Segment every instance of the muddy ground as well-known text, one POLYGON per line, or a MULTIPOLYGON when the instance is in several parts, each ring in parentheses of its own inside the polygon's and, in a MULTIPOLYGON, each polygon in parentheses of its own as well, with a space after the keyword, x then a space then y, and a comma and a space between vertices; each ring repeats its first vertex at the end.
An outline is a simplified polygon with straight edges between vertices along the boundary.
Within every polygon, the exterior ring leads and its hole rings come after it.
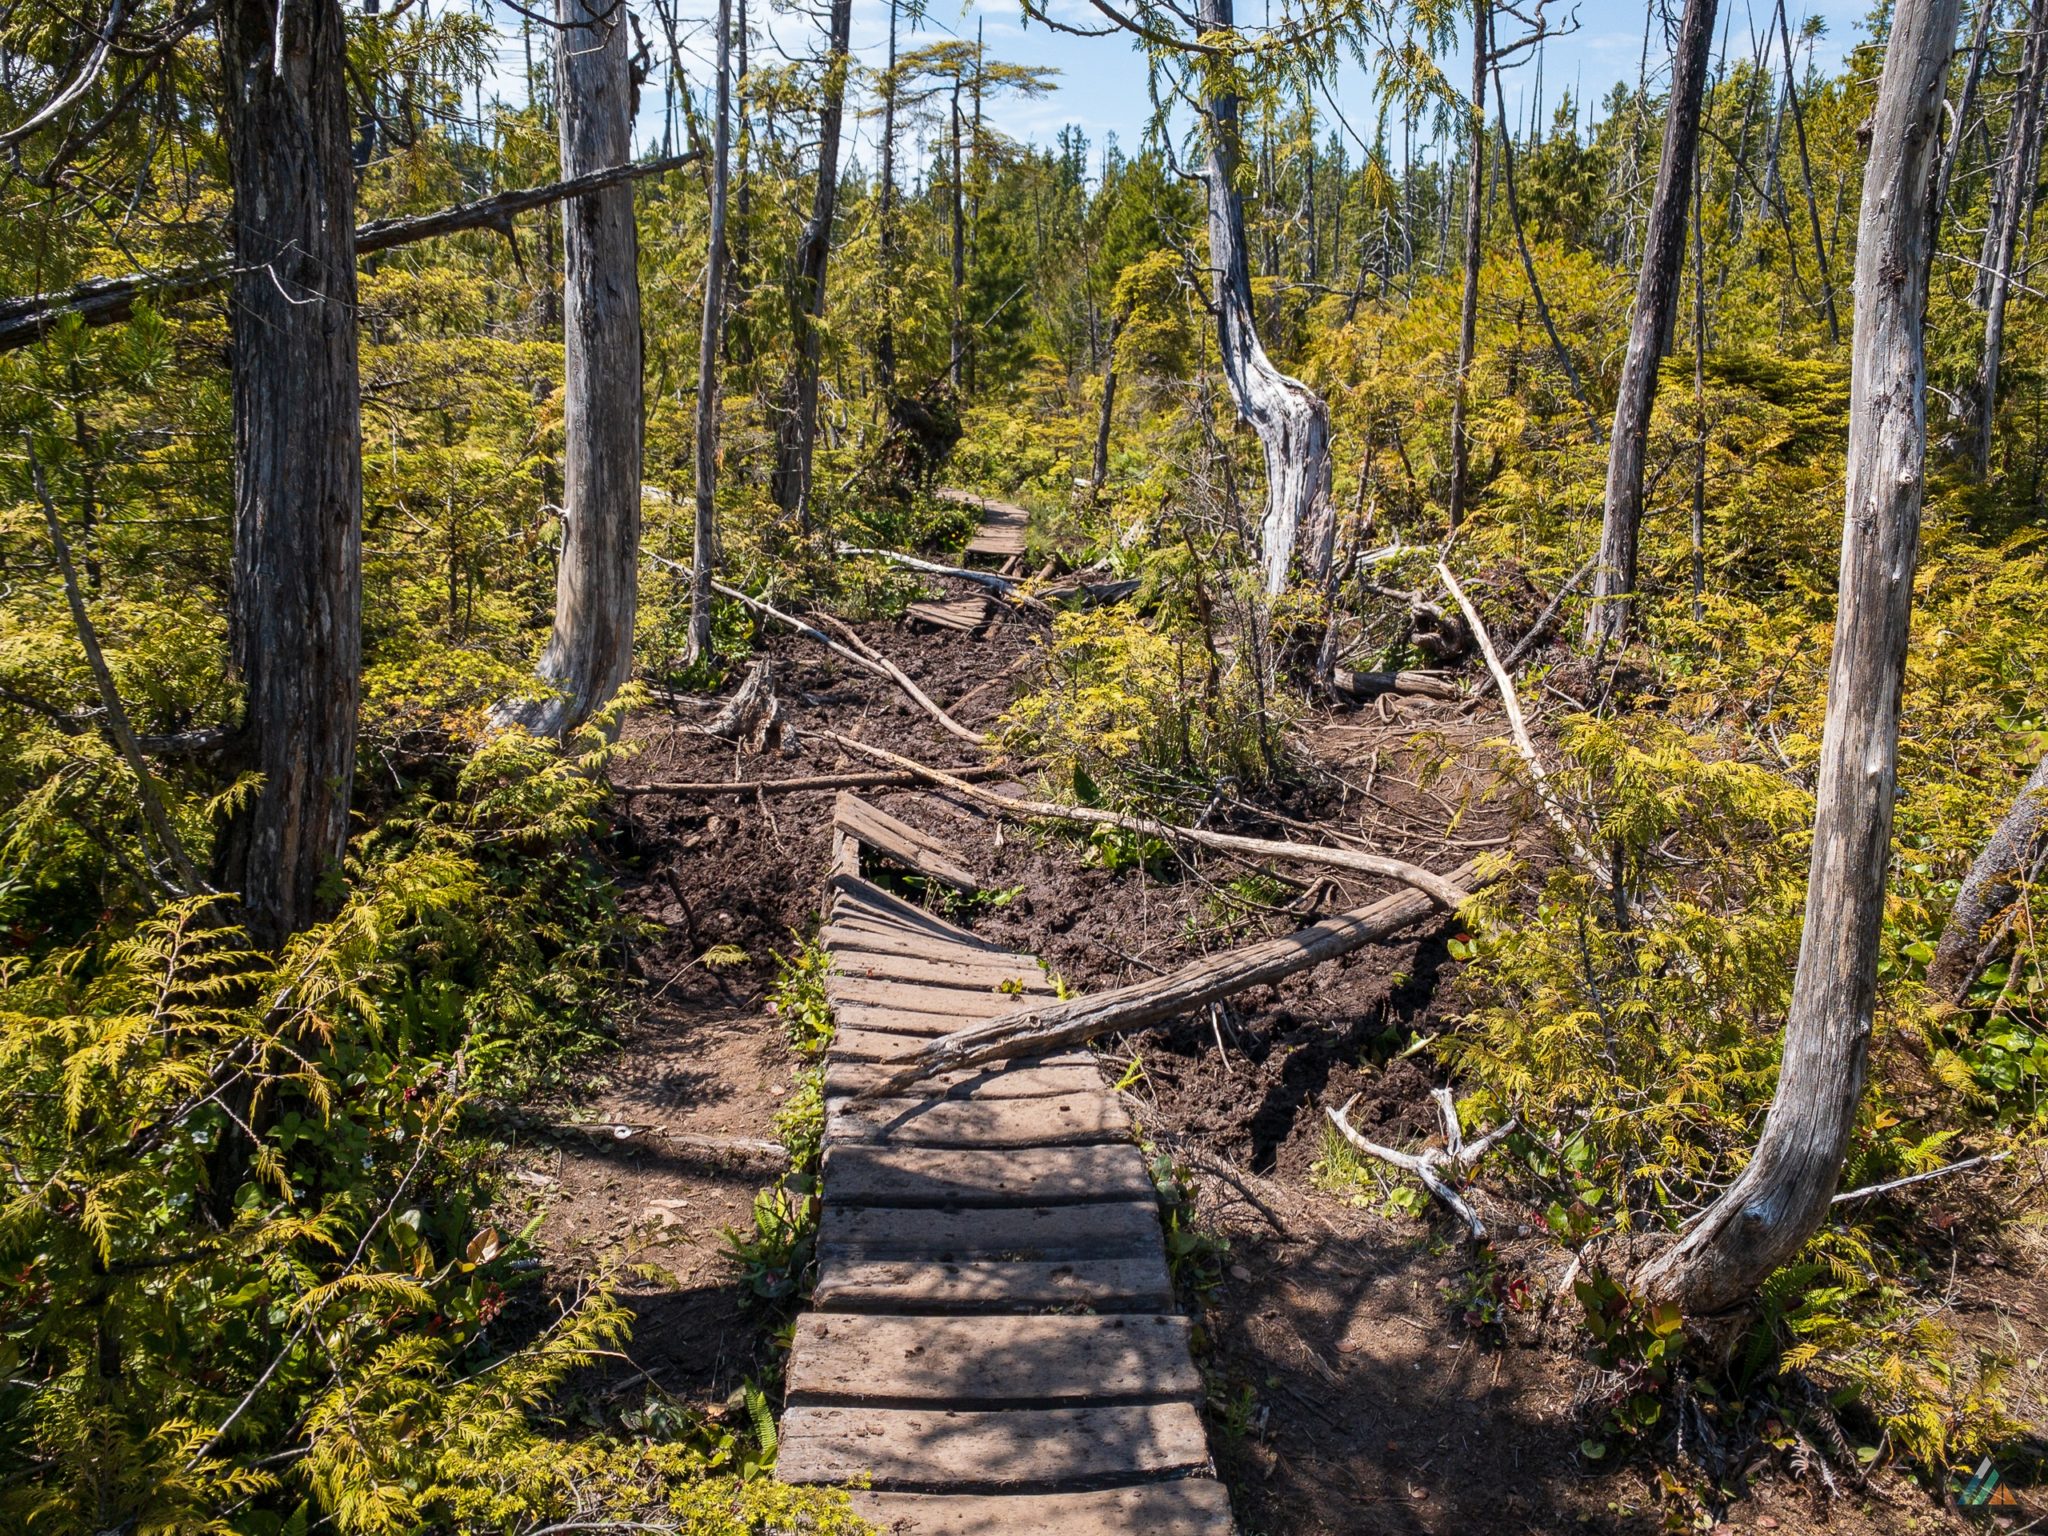
MULTIPOLYGON (((1196 1306, 1214 1449, 1247 1536, 1410 1536, 1675 1530, 1905 1532, 1976 1528, 1903 1475, 1882 1470, 1864 1487, 1838 1472, 1839 1497, 1775 1452, 1754 1457, 1737 1504, 1705 1513, 1659 1491, 1664 1468, 1645 1455, 1589 1462, 1579 1401, 1594 1377, 1572 1301, 1556 1299, 1567 1261, 1534 1211, 1482 1193, 1479 1201, 1523 1304, 1498 1328, 1472 1328, 1454 1297, 1469 1267, 1443 1214, 1390 1214, 1378 1190, 1346 1194, 1323 1185, 1324 1108, 1358 1096, 1353 1120, 1377 1140, 1412 1146, 1436 1132, 1431 1057, 1399 1053, 1456 1018, 1452 925, 1439 922, 1237 1000, 1214 1015, 1099 1043, 1107 1072, 1131 1079, 1143 1131, 1192 1171, 1202 1226, 1220 1241, 1196 1306)), ((747 1306, 720 1234, 741 1225, 773 1164, 731 1138, 767 1138, 800 1062, 767 1004, 776 964, 812 931, 829 842, 830 792, 714 797, 626 793, 613 848, 623 901, 650 924, 635 960, 643 997, 622 1050, 551 1118, 634 1129, 528 1138, 520 1177, 553 1275, 617 1271, 637 1319, 630 1354, 590 1390, 600 1402, 630 1401, 650 1385, 694 1404, 721 1404, 744 1378, 774 1381, 772 1314, 747 1306), (729 944, 746 959, 717 969, 699 957, 729 944)), ((998 826, 972 804, 929 791, 879 791, 874 800, 953 843, 990 889, 1015 893, 972 925, 1087 990, 1153 975, 1196 954, 1369 900, 1389 888, 1353 878, 1261 894, 1286 911, 1249 906, 1226 860, 1148 875, 1089 867, 1078 840, 998 826)), ((1314 767, 1286 814, 1441 870, 1530 830, 1499 774, 1502 719, 1494 708, 1407 699, 1316 714, 1301 736, 1314 767), (1446 768, 1422 773, 1416 746, 1446 768)), ((798 746, 759 756, 695 732, 715 704, 680 697, 632 718, 620 785, 745 780, 869 767, 815 733, 826 727, 941 765, 980 760, 891 687, 799 638, 769 642, 798 746)), ((2016 1360, 2016 1406, 2039 1425, 2048 1339, 2048 1246, 2019 1233, 1994 1244, 1957 1235, 1946 1322, 2016 1360)), ((987 728, 1025 677, 1036 627, 1012 617, 979 639, 876 623, 861 632, 967 725, 987 728)), ((1239 819, 1240 828, 1286 837, 1286 824, 1239 819)))

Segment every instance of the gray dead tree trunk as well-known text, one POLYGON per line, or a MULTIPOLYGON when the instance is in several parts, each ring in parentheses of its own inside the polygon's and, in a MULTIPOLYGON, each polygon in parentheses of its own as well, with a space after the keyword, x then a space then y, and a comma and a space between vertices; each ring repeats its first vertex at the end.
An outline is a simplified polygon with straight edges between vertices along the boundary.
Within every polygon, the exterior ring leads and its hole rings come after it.
POLYGON ((1460 325, 1450 431, 1452 462, 1447 499, 1447 523, 1454 530, 1462 523, 1469 487, 1470 433, 1468 419, 1471 370, 1476 351, 1476 324, 1483 235, 1485 171, 1485 91, 1491 40, 1491 0, 1474 0, 1473 77, 1469 125, 1470 157, 1464 215, 1460 325))
POLYGON ((776 429, 776 455, 771 477, 771 492, 780 510, 810 527, 812 471, 816 434, 828 268, 835 215, 844 97, 849 65, 851 0, 832 0, 828 24, 828 43, 819 119, 819 156, 812 212, 799 237, 789 291, 790 320, 795 347, 776 429))
POLYGON ((2042 95, 2048 73, 2048 0, 2033 1, 2009 134, 1999 221, 1987 242, 1986 271, 1979 276, 1986 290, 1986 320, 1973 405, 1974 427, 1973 463, 1979 478, 1989 475, 2006 313, 2019 234, 2030 220, 2037 183, 2042 95))
POLYGON ((719 0, 716 57, 716 109, 705 291, 701 331, 694 448, 695 506, 688 655, 692 663, 703 659, 711 650, 712 582, 716 548, 715 502, 719 414, 719 358, 722 351, 731 102, 730 56, 732 41, 731 0, 719 0))
MULTIPOLYGON (((1267 471, 1267 503, 1261 526, 1261 556, 1267 593, 1276 595, 1285 588, 1298 547, 1305 578, 1321 585, 1330 569, 1335 533, 1328 412, 1319 394, 1273 365, 1256 332, 1250 289, 1242 198, 1236 182, 1240 158, 1239 103, 1235 94, 1223 89, 1206 101, 1210 142, 1205 173, 1212 282, 1221 364, 1235 408, 1260 437, 1267 471)), ((1203 32, 1233 29, 1233 0, 1201 0, 1199 15, 1203 32)))
MULTIPOLYGON (((643 436, 640 304, 632 185, 621 184, 571 200, 564 208, 565 447, 562 534, 553 629, 537 670, 552 697, 500 704, 493 721, 557 737, 575 728, 610 699, 631 676, 637 599, 643 436)), ((632 106, 627 12, 609 0, 558 0, 557 84, 560 154, 565 177, 624 162, 630 157, 632 106)))
POLYGON ((2027 781, 2004 820, 1981 851, 1962 884, 1928 970, 1927 985, 1934 993, 1959 1006, 2003 945, 2016 892, 2015 884, 2031 874, 2048 845, 2048 757, 2044 757, 2027 781))
POLYGON ((1611 435, 1600 550, 1584 632, 1588 647, 1620 640, 1629 626, 1638 572, 1638 545, 1643 512, 1646 444, 1656 392, 1662 343, 1675 319, 1683 267, 1684 241, 1717 0, 1687 0, 1674 59, 1662 150, 1611 435))
POLYGON ((1741 1306, 1776 1268, 1794 1257, 1823 1220, 1836 1189, 1867 1066, 1896 782, 1898 725, 1926 459, 1924 325, 1931 254, 1942 95, 1957 27, 1959 0, 1901 0, 1895 11, 1875 110, 1857 242, 1851 400, 1837 626, 1832 657, 1804 925, 1776 1093, 1755 1153, 1739 1177, 1684 1238, 1651 1261, 1636 1277, 1646 1293, 1699 1317, 1741 1306))
POLYGON ((230 632, 233 658, 245 690, 242 764, 263 776, 261 788, 231 822, 215 855, 220 884, 240 893, 249 932, 258 943, 272 947, 319 917, 319 890, 345 849, 354 768, 360 664, 361 488, 352 159, 342 16, 336 0, 232 0, 220 13, 226 127, 233 184, 232 387, 236 474, 230 632))

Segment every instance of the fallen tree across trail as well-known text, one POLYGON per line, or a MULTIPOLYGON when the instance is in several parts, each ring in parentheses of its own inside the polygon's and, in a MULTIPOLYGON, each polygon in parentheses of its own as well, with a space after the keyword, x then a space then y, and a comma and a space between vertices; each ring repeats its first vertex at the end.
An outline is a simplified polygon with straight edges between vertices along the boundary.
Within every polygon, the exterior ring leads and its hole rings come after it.
MULTIPOLYGON (((1319 921, 1296 932, 1197 960, 1161 977, 1039 1007, 1022 1009, 928 1041, 891 1073, 854 1097, 859 1101, 896 1096, 930 1076, 1073 1047, 1107 1034, 1154 1025, 1343 955, 1441 912, 1441 908, 1420 891, 1402 891, 1357 909, 1319 921)), ((1442 878, 1454 885, 1476 880, 1480 866, 1475 859, 1442 878)))
POLYGON ((817 733, 861 754, 914 774, 925 782, 954 790, 1018 820, 1063 820, 1082 824, 1111 826, 1131 833, 1248 856, 1321 865, 1366 875, 1394 878, 1414 887, 1446 911, 1456 910, 1470 895, 1457 882, 1406 861, 1360 851, 1262 839, 1169 824, 1147 817, 1002 795, 856 738, 828 730, 817 733))
MULTIPOLYGON (((234 261, 225 258, 157 272, 91 279, 59 293, 32 295, 0 303, 0 353, 30 345, 67 316, 76 315, 89 327, 129 321, 139 300, 171 301, 200 294, 227 281, 237 271, 234 261)), ((372 221, 354 231, 357 257, 483 226, 509 230, 514 215, 632 180, 680 168, 698 158, 695 151, 656 160, 621 164, 542 186, 509 191, 426 214, 372 221)))
MULTIPOLYGON (((914 774, 898 770, 811 775, 769 779, 726 781, 659 781, 636 784, 613 784, 612 790, 620 795, 661 794, 692 798, 713 798, 726 795, 745 796, 913 786, 924 781, 914 774)), ((945 771, 970 781, 1008 778, 1014 771, 1005 765, 967 765, 945 771)))

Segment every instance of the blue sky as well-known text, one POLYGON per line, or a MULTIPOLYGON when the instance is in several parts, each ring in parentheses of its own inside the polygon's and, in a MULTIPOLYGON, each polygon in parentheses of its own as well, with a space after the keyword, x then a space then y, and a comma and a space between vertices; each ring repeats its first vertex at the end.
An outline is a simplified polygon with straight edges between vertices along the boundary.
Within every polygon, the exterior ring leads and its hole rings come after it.
MULTIPOLYGON (((1139 145, 1149 113, 1143 55, 1119 38, 1075 38, 1025 24, 1014 0, 929 0, 930 11, 916 33, 905 27, 900 43, 905 49, 946 36, 971 38, 980 26, 992 58, 1058 70, 1057 88, 1044 97, 999 99, 988 106, 988 121, 1016 139, 1048 144, 1066 124, 1078 125, 1091 141, 1092 164, 1112 132, 1127 149, 1139 145)), ((1654 78, 1668 58, 1660 1, 1606 0, 1551 0, 1553 13, 1576 9, 1576 30, 1547 44, 1542 64, 1544 115, 1566 89, 1595 104, 1618 82, 1634 82, 1642 52, 1646 18, 1650 20, 1650 68, 1654 78)), ((1823 69, 1833 69, 1863 32, 1870 0, 1789 0, 1795 43, 1805 16, 1818 16, 1826 30, 1815 55, 1823 69)), ((764 0, 750 0, 758 35, 766 32, 766 58, 815 51, 822 7, 776 11, 764 0)), ((1772 21, 1771 0, 1722 0, 1717 34, 1726 29, 1730 59, 1749 55, 1752 30, 1761 31, 1772 21)), ((860 62, 878 69, 886 59, 887 0, 855 0, 853 42, 860 62)), ((711 72, 708 55, 710 0, 683 0, 685 41, 693 85, 700 88, 711 72)), ((1374 113, 1369 84, 1361 73, 1348 67, 1336 85, 1337 103, 1358 130, 1368 132, 1374 113)), ((521 52, 516 15, 500 7, 502 92, 511 100, 520 94, 521 52)), ((1083 25, 1101 25, 1101 17, 1083 0, 1051 0, 1051 15, 1083 25)), ((1511 113, 1525 112, 1535 73, 1525 65, 1506 78, 1511 113)), ((648 91, 639 128, 643 142, 659 140, 660 90, 648 91)), ((848 123, 856 155, 873 166, 873 123, 848 123)), ((1240 25, 1257 23, 1259 0, 1238 0, 1240 25)), ((644 23, 651 41, 660 37, 650 13, 644 23)), ((1668 0, 1673 27, 1682 0, 1668 0)), ((1464 78, 1463 64, 1448 65, 1454 79, 1464 78)))

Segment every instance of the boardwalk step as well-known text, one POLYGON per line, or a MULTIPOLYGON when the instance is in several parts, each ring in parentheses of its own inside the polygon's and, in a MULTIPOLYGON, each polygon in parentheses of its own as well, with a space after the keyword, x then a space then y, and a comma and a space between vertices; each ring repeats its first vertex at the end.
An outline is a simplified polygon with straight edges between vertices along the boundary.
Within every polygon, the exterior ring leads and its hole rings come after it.
MULTIPOLYGON (((1048 1065, 1030 1059, 994 1064, 987 1068, 950 1072, 918 1084, 915 1091, 937 1097, 978 1100, 1042 1097, 1105 1089, 1101 1073, 1090 1058, 1067 1065, 1048 1065)), ((871 1090, 885 1075, 876 1065, 839 1059, 837 1051, 826 1069, 824 1091, 828 1102, 871 1090)))
POLYGON ((812 1305, 828 1311, 902 1313, 1010 1313, 1081 1307, 1093 1312, 1157 1312, 1174 1304, 1171 1284, 1162 1253, 1155 1252, 1124 1258, 1082 1258, 1046 1261, 972 1260, 951 1263, 911 1259, 858 1260, 822 1254, 812 1305))
POLYGON ((933 836, 893 816, 851 792, 842 790, 834 802, 834 825, 875 852, 911 871, 971 894, 980 890, 978 878, 960 862, 959 855, 933 836))
POLYGON ((1160 1315, 964 1318, 825 1315, 813 1313, 798 1318, 787 1375, 789 1401, 951 1402, 962 1407, 989 1407, 1027 1402, 1043 1406, 1095 1400, 1198 1399, 1203 1385, 1189 1354, 1189 1325, 1186 1318, 1160 1315))
POLYGON ((831 916, 834 921, 860 921, 866 924, 902 928, 914 933, 993 950, 1001 947, 933 914, 860 877, 841 873, 832 875, 827 883, 831 896, 831 916))
POLYGON ((905 610, 906 618, 933 626, 972 632, 987 623, 992 614, 992 607, 988 599, 979 597, 964 597, 941 602, 923 601, 913 602, 905 610))
POLYGON ((915 1258, 944 1262, 1003 1259, 1040 1261, 1083 1258, 1121 1258, 1161 1251, 1162 1237, 1155 1199, 1073 1206, 943 1210, 925 1208, 847 1207, 828 1202, 822 1214, 819 1244, 821 1256, 850 1259, 915 1258))
POLYGON ((837 944, 832 947, 833 970, 842 977, 946 989, 995 990, 1007 983, 1050 995, 1054 991, 1036 962, 1020 956, 1007 959, 957 949, 950 955, 914 955, 898 950, 873 951, 837 944))
POLYGON ((966 1491, 1082 1489, 1146 1477, 1157 1479, 1206 1471, 1209 1464, 1202 1423, 1191 1403, 1172 1403, 1075 1408, 953 1411, 930 1408, 796 1407, 786 1412, 781 1429, 777 1474, 793 1483, 844 1482, 869 1473, 875 1487, 966 1491))
POLYGON ((1028 954, 1005 949, 992 940, 974 938, 972 942, 914 926, 894 917, 871 916, 857 908, 849 908, 818 931, 817 942, 836 953, 851 950, 862 952, 962 960, 968 962, 1011 963, 1036 972, 1038 963, 1028 954))
POLYGON ((837 1204, 904 1207, 953 1205, 1032 1206, 1145 1199, 1154 1194, 1143 1156, 1135 1146, 1125 1143, 1099 1146, 1030 1148, 995 1157, 977 1151, 828 1144, 823 1171, 828 1200, 837 1204))
POLYGON ((1015 1495, 1000 1497, 859 1492, 851 1495, 854 1512, 886 1536, 1231 1536, 1234 1531, 1227 1493, 1220 1484, 1208 1478, 1186 1478, 1166 1483, 1080 1494, 1015 1495))
POLYGON ((1084 1144, 1125 1139, 1131 1130, 1131 1117, 1121 1101, 1103 1092, 1099 1084, 1089 1091, 1057 1097, 976 1101, 937 1099, 888 1099, 828 1108, 827 1133, 834 1141, 910 1146, 1006 1148, 1084 1144))
POLYGON ((1040 981, 1023 992, 1000 992, 991 987, 979 990, 869 979, 864 977, 829 974, 824 981, 828 999, 836 1009, 842 1003, 925 1014, 946 1014, 974 1018, 994 1017, 1053 1000, 1051 989, 1040 981))

